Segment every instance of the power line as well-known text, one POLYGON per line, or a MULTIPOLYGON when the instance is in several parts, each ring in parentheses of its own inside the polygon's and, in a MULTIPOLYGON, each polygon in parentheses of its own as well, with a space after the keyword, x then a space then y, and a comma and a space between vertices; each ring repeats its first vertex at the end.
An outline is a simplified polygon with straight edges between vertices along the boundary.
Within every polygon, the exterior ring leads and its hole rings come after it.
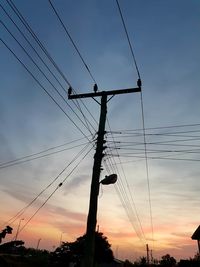
POLYGON ((20 43, 12 33, 2 21, 0 21, 6 30, 14 39, 22 49, 28 57, 41 73, 42 73, 46 80, 50 83, 53 88, 58 94, 71 110, 81 122, 89 131, 91 135, 93 133, 91 132, 89 127, 86 125, 85 124, 79 116, 73 109, 71 106, 66 100, 63 96, 59 91, 49 79, 43 71, 33 59, 32 57, 20 43))
POLYGON ((133 48, 131 43, 130 40, 129 36, 125 22, 121 9, 120 5, 118 0, 116 0, 116 1, 120 15, 122 22, 125 32, 127 39, 130 49, 133 60, 138 76, 139 79, 141 79, 140 73, 139 70, 137 63, 136 58, 134 54, 133 48))
POLYGON ((75 100, 72 101, 78 109, 82 115, 86 124, 88 129, 89 129, 90 133, 91 133, 89 125, 93 128, 94 131, 96 131, 94 127, 91 123, 90 120, 88 120, 83 112, 79 103, 78 100, 73 101, 75 100))
POLYGON ((21 232, 27 225, 35 216, 40 210, 48 201, 55 193, 63 184, 75 170, 85 158, 90 152, 91 151, 93 147, 92 147, 81 159, 71 171, 63 180, 53 191, 42 204, 33 214, 23 226, 19 232, 21 232))
MULTIPOLYGON (((200 139, 200 138, 190 138, 186 139, 180 139, 170 140, 166 140, 154 142, 146 142, 147 145, 161 145, 178 146, 195 146, 197 145, 187 144, 188 145, 182 144, 173 144, 175 143, 184 142, 199 141, 200 139)), ((123 141, 115 141, 114 143, 123 144, 127 144, 127 146, 133 145, 131 146, 138 146, 138 145, 140 146, 145 144, 142 142, 123 141)), ((113 143, 114 142, 112 141, 108 141, 111 143, 113 143)))
MULTIPOLYGON (((200 153, 200 149, 196 149, 190 150, 192 149, 186 150, 178 150, 164 149, 166 150, 162 149, 147 149, 148 153, 170 153, 168 152, 173 153, 183 153, 181 152, 188 153, 192 153, 197 154, 195 153, 200 153)), ((137 154, 141 152, 142 154, 144 151, 144 149, 127 148, 116 148, 116 150, 120 150, 119 149, 122 151, 127 150, 140 151, 138 152, 134 152, 136 153, 130 152, 127 153, 133 154, 131 153, 136 154, 137 154)))
MULTIPOLYGON (((196 159, 180 158, 174 158, 169 156, 161 157, 154 157, 148 156, 148 159, 155 160, 169 160, 180 161, 184 161, 199 162, 200 160, 200 159, 196 159)), ((145 161, 145 157, 143 156, 125 156, 128 157, 133 158, 144 159, 145 161)), ((122 162, 122 163, 133 162, 131 161, 127 161, 126 162, 122 162)), ((116 155, 114 156, 118 157, 118 155, 116 155)), ((118 163, 116 164, 121 164, 119 163, 118 163)), ((124 155, 123 157, 125 157, 124 155)))
POLYGON ((56 15, 62 26, 65 32, 69 38, 71 42, 79 56, 81 60, 88 72, 90 76, 96 85, 98 83, 95 80, 94 76, 92 74, 90 69, 83 58, 83 57, 80 52, 80 51, 72 38, 71 34, 70 34, 62 20, 57 11, 55 7, 52 3, 51 0, 49 0, 50 5, 56 15))
MULTIPOLYGON (((200 126, 200 123, 193 123, 195 124, 190 124, 174 125, 165 126, 153 127, 149 127, 145 129, 147 130, 156 130, 163 129, 176 128, 189 127, 193 127, 200 126)), ((131 129, 123 130, 119 130, 119 132, 128 131, 141 131, 144 129, 139 128, 137 129, 131 129)), ((117 132, 116 130, 115 132, 117 132)))
MULTIPOLYGON (((117 172, 118 176, 120 179, 118 179, 118 183, 115 185, 115 189, 121 203, 134 230, 137 236, 143 245, 145 244, 144 242, 145 236, 143 235, 142 237, 142 233, 141 229, 138 229, 138 224, 135 224, 135 221, 137 221, 137 217, 131 204, 122 181, 121 179, 118 170, 117 172)), ((114 166, 110 161, 110 159, 108 159, 109 165, 110 165, 109 167, 105 159, 104 161, 104 165, 108 173, 111 173, 116 172, 117 165, 115 164, 114 166), (110 170, 111 168, 112 172, 110 170)))
MULTIPOLYGON (((6 162, 0 163, 0 166, 9 164, 10 163, 11 163, 22 160, 26 158, 27 158, 41 154, 48 151, 53 150, 57 148, 58 148, 74 143, 82 140, 85 138, 80 138, 69 142, 67 142, 63 144, 48 148, 44 150, 42 150, 38 152, 34 153, 24 156, 11 160, 6 162)), ((89 136, 88 137, 89 139, 89 136)))
MULTIPOLYGON (((128 189, 128 194, 122 179, 119 171, 116 164, 113 164, 112 161, 116 162, 115 161, 115 157, 110 157, 112 158, 106 158, 109 163, 111 170, 112 168, 112 173, 117 173, 118 177, 118 182, 115 187, 115 189, 123 207, 134 230, 140 240, 143 244, 144 245, 145 236, 142 227, 136 207, 134 200, 130 191, 130 189, 122 164, 120 164, 125 181, 128 189)), ((109 168, 106 162, 106 159, 104 159, 104 163, 106 168, 109 174, 109 168)), ((112 156, 112 150, 111 152, 108 146, 107 148, 111 154, 112 156)), ((108 120, 107 121, 110 129, 110 125, 108 120)), ((105 154, 107 157, 107 152, 105 154)), ((113 135, 112 138, 114 139, 113 135)))
MULTIPOLYGON (((36 34, 30 26, 27 21, 16 6, 13 2, 12 0, 6 0, 9 5, 21 22, 28 31, 39 46, 58 72, 68 85, 69 86, 72 88, 72 86, 69 81, 58 66, 55 61, 47 50, 41 42, 36 34)), ((97 125, 97 121, 96 120, 88 108, 84 103, 81 99, 81 101, 82 103, 85 108, 97 125)), ((83 114, 83 112, 81 112, 84 118, 85 121, 86 119, 86 118, 83 114)), ((91 126, 91 123, 88 119, 86 125, 88 122, 91 126)), ((76 92, 74 88, 74 92, 76 92)), ((74 100, 73 103, 75 104, 74 100)), ((92 127, 93 129, 95 128, 93 127, 92 127)), ((65 91, 66 93, 66 90, 65 91)))
POLYGON ((34 47, 22 31, 18 26, 16 23, 5 9, 5 8, 0 4, 1 7, 4 12, 7 16, 12 22, 23 37, 33 50, 41 61, 45 66, 48 70, 58 83, 61 87, 66 94, 66 89, 64 87, 60 82, 58 79, 51 70, 46 63, 42 58, 34 47))
MULTIPOLYGON (((147 183, 148 189, 149 203, 150 215, 152 234, 152 240, 154 240, 154 235, 153 220, 152 213, 151 194, 150 187, 149 174, 149 170, 147 154, 146 143, 145 128, 144 113, 143 98, 142 93, 142 89, 140 94, 141 98, 141 104, 142 116, 143 134, 144 140, 145 158, 145 163, 146 169, 147 183)), ((120 15, 123 25, 126 35, 129 46, 135 67, 136 68, 139 80, 138 81, 138 86, 141 86, 141 78, 140 74, 136 60, 133 50, 132 44, 131 44, 129 36, 125 22, 118 0, 116 0, 117 5, 119 10, 120 15)))
MULTIPOLYGON (((32 36, 42 50, 51 62, 56 69, 61 75, 65 80, 69 86, 71 86, 68 80, 60 70, 55 62, 49 54, 46 49, 41 43, 38 38, 32 30, 29 25, 16 7, 11 0, 12 5, 7 1, 10 6, 15 13, 26 28, 32 36)), ((59 84, 65 93, 66 93, 66 90, 62 85, 57 78, 50 69, 41 57, 36 50, 17 25, 12 19, 11 17, 6 11, 3 7, 1 4, 1 6, 2 8, 11 21, 13 22, 15 26, 28 43, 40 59, 46 67, 56 80, 59 84)), ((89 130, 88 122, 92 127, 94 129, 89 120, 87 120, 82 111, 80 107, 79 110, 83 116, 86 123, 86 126, 89 130)), ((93 116, 86 106, 85 107, 86 109, 93 119, 95 120, 93 116)), ((90 133, 92 132, 89 129, 90 133)), ((75 103, 74 100, 73 103, 75 103)), ((66 102, 64 99, 63 100, 66 102)))
POLYGON ((50 54, 39 39, 37 35, 30 26, 26 19, 24 17, 16 6, 13 2, 12 0, 6 0, 9 5, 14 12, 25 27, 28 31, 39 46, 42 50, 45 55, 46 55, 49 60, 53 65, 58 72, 68 85, 68 86, 72 86, 67 78, 56 63, 50 54))
MULTIPOLYGON (((175 131, 171 132, 153 133, 146 133, 146 136, 167 136, 184 137, 200 137, 198 136, 190 135, 186 135, 184 134, 193 133, 200 133, 200 130, 194 130, 190 131, 175 131)), ((120 137, 139 137, 143 135, 143 133, 135 132, 134 130, 133 132, 126 130, 128 131, 120 131, 118 132, 116 131, 111 134, 120 135, 120 137)), ((108 134, 110 133, 109 131, 108 134)))
POLYGON ((47 90, 31 72, 27 67, 17 56, 9 46, 0 38, 1 41, 4 45, 12 54, 17 60, 26 70, 36 82, 41 88, 52 100, 59 108, 67 117, 73 124, 85 137, 88 141, 89 141, 89 140, 87 136, 81 129, 69 116, 56 100, 55 100, 47 90))
POLYGON ((75 162, 87 148, 89 146, 89 142, 85 147, 80 150, 77 154, 67 165, 51 182, 42 190, 41 190, 39 194, 23 208, 8 221, 3 225, 10 223, 14 223, 16 220, 18 218, 23 215, 26 210, 43 194, 48 188, 56 182, 61 175, 65 172, 67 168, 75 162))
MULTIPOLYGON (((2 169, 10 167, 21 164, 32 161, 38 159, 46 157, 52 155, 60 153, 72 149, 85 145, 87 143, 83 143, 83 144, 78 145, 68 148, 56 151, 49 153, 39 156, 33 157, 34 158, 25 159, 26 158, 30 156, 23 157, 25 158, 23 159, 25 160, 17 160, 19 161, 15 160, 14 162, 2 165, 0 165, 0 169, 2 169)), ((38 154, 40 154, 39 152, 38 154)))
MULTIPOLYGON (((120 164, 122 171, 123 175, 125 179, 126 185, 127 186, 129 195, 130 195, 131 201, 133 205, 134 210, 136 215, 137 220, 138 220, 142 235, 143 235, 144 239, 146 239, 145 236, 143 229, 142 224, 137 211, 134 199, 133 198, 132 194, 130 190, 130 187, 127 180, 123 166, 121 162, 120 155, 119 157, 120 164)), ((108 121, 108 125, 111 132, 111 127, 109 121, 110 120, 106 120, 108 121)), ((114 136, 111 134, 113 140, 114 142, 114 136)))

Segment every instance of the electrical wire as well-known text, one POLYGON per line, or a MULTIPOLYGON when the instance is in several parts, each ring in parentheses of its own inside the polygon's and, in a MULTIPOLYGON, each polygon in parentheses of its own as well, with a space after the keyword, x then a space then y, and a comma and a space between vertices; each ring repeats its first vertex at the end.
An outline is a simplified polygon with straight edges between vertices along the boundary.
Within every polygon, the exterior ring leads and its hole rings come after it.
MULTIPOLYGON (((128 194, 129 194, 131 199, 131 203, 133 204, 134 211, 138 222, 140 227, 140 229, 144 239, 146 239, 143 229, 141 221, 139 217, 135 202, 133 198, 133 196, 130 190, 130 185, 129 187, 128 181, 126 177, 125 172, 123 166, 121 162, 120 155, 119 157, 119 161, 122 171, 123 175, 125 179, 126 185, 128 189, 128 194)), ((111 132, 111 127, 109 121, 110 120, 106 120, 108 121, 108 125, 111 132)), ((114 142, 114 137, 112 134, 112 138, 114 142)))
MULTIPOLYGON (((86 62, 80 52, 80 51, 74 41, 71 35, 67 29, 60 16, 58 13, 58 12, 55 7, 51 1, 52 0, 49 0, 50 5, 55 14, 62 26, 64 30, 71 42, 75 49, 81 60, 88 72, 90 76, 96 85, 97 83, 90 69, 86 63, 86 62)), ((92 116, 94 120, 97 124, 96 120, 90 112, 89 112, 91 116, 91 118, 92 116)), ((87 108, 85 105, 84 107, 87 109, 87 108)), ((81 102, 83 103, 82 99, 81 102)))
POLYGON ((89 130, 91 134, 90 125, 95 132, 96 132, 96 130, 92 124, 91 124, 90 120, 88 120, 83 112, 79 103, 78 99, 75 100, 75 101, 72 99, 73 102, 78 109, 82 115, 86 124, 88 129, 89 129, 89 130))
POLYGON ((79 158, 88 147, 90 144, 91 143, 87 143, 87 145, 78 152, 76 156, 72 159, 62 171, 48 184, 45 188, 41 190, 39 194, 32 200, 23 208, 18 212, 8 221, 3 225, 10 224, 11 224, 15 222, 18 218, 22 216, 25 212, 40 196, 49 188, 53 185, 66 170, 68 168, 79 158))
MULTIPOLYGON (((152 240, 154 240, 154 233, 153 218, 152 213, 151 194, 150 185, 149 174, 149 170, 147 153, 145 129, 144 110, 143 100, 142 89, 140 94, 141 98, 141 103, 142 119, 143 131, 145 155, 145 162, 146 170, 147 182, 148 192, 149 202, 150 216, 152 235, 152 240)), ((131 44, 129 36, 125 22, 118 0, 116 0, 122 22, 129 46, 133 60, 135 67, 137 71, 138 77, 141 84, 141 77, 136 60, 133 50, 132 44, 131 44)))
POLYGON ((96 85, 97 83, 93 75, 92 74, 90 69, 83 58, 83 57, 80 52, 80 51, 74 41, 71 35, 67 29, 60 16, 57 11, 55 7, 52 3, 51 0, 49 0, 50 5, 52 9, 56 15, 62 26, 64 30, 71 42, 79 56, 81 60, 88 72, 91 78, 94 82, 96 85))
MULTIPOLYGON (((136 207, 127 179, 123 168, 122 164, 120 164, 121 170, 122 168, 122 173, 124 177, 126 184, 126 186, 125 188, 125 186, 122 179, 121 180, 121 176, 116 164, 113 165, 111 162, 111 159, 114 160, 113 156, 112 158, 108 159, 108 163, 109 162, 113 172, 116 172, 118 175, 118 182, 115 189, 119 197, 123 207, 125 210, 133 228, 138 237, 143 244, 144 245, 145 244, 144 241, 146 239, 144 233, 142 226, 136 207), (127 187, 128 189, 128 193, 126 192, 126 188, 127 187), (136 220, 137 224, 136 226, 135 222, 136 220)), ((107 118, 107 122, 110 129, 111 131, 111 128, 108 120, 107 118)), ((112 135, 112 137, 114 141, 114 137, 112 135)), ((112 156, 112 152, 111 150, 111 154, 112 156)))
MULTIPOLYGON (((117 171, 118 177, 118 183, 114 185, 115 187, 116 192, 128 218, 138 238, 141 242, 144 246, 145 245, 144 238, 144 236, 142 236, 142 233, 140 229, 139 228, 138 224, 136 224, 137 220, 137 218, 134 212, 133 207, 131 204, 127 194, 125 190, 125 188, 120 178, 120 176, 118 172, 117 171)), ((117 165, 115 163, 115 168, 112 162, 111 164, 110 159, 106 160, 104 160, 104 165, 107 171, 107 173, 112 174, 110 173, 116 172, 116 167, 117 165), (108 163, 106 162, 108 161, 108 163), (111 168, 111 172, 110 170, 111 168)))
POLYGON ((53 72, 51 70, 43 59, 39 54, 37 51, 25 35, 12 18, 2 5, 0 3, 0 6, 4 12, 7 16, 9 18, 23 37, 33 50, 37 56, 48 70, 50 73, 58 83, 61 87, 66 94, 66 89, 64 87, 60 82, 53 72))
MULTIPOLYGON (((199 162, 200 160, 200 159, 196 159, 182 158, 175 158, 167 156, 163 157, 154 157, 148 156, 148 159, 155 160, 167 160, 182 161, 186 161, 195 162, 199 162)), ((145 157, 143 156, 125 156, 128 157, 135 158, 144 159, 145 161, 145 157)), ((124 161, 121 163, 127 163, 128 161, 125 162, 124 161)), ((114 155, 117 157, 118 157, 118 155, 114 155)), ((129 161, 129 162, 133 162, 131 161, 129 161)), ((125 157, 124 155, 123 157, 125 157)))
POLYGON ((42 204, 33 214, 23 226, 20 230, 19 232, 20 234, 23 230, 30 222, 41 209, 48 201, 55 193, 63 184, 75 170, 85 158, 90 152, 91 151, 93 147, 81 158, 81 159, 71 171, 63 180, 53 191, 42 204))
MULTIPOLYGON (((13 11, 30 34, 31 34, 32 37, 36 42, 46 56, 58 72, 67 84, 76 92, 75 89, 72 88, 72 86, 69 81, 61 70, 58 66, 55 61, 47 50, 41 42, 36 34, 30 26, 26 19, 24 17, 16 6, 13 2, 12 0, 6 0, 8 4, 13 11)), ((90 115, 97 125, 97 121, 96 120, 90 111, 81 99, 80 100, 84 107, 90 115)), ((65 91, 66 93, 66 90, 65 91)), ((74 101, 73 102, 74 104, 74 101)))
MULTIPOLYGON (((192 131, 183 131, 171 132, 155 133, 146 133, 146 136, 167 136, 184 137, 200 137, 198 134, 198 136, 190 135, 185 135, 188 133, 200 133, 200 130, 196 130, 192 131)), ((115 132, 111 134, 120 135, 120 137, 140 137, 144 134, 143 133, 133 132, 132 134, 130 131, 126 132, 127 131, 122 132, 124 131, 118 131, 120 132, 115 132)))
MULTIPOLYGON (((165 129, 176 128, 189 127, 193 127, 200 126, 200 123, 195 123, 193 124, 189 124, 173 125, 165 126, 153 127, 149 127, 145 129, 147 130, 156 130, 165 129)), ((144 130, 140 128, 138 129, 122 130, 120 131, 140 131, 144 130)))
POLYGON ((11 8, 14 12, 25 27, 31 35, 43 52, 47 57, 49 60, 53 65, 58 72, 68 85, 72 87, 69 81, 65 75, 56 63, 55 61, 45 47, 39 39, 37 35, 30 26, 26 19, 25 18, 13 2, 12 0, 6 0, 6 1, 11 8))
POLYGON ((40 87, 52 100, 59 108, 72 123, 85 137, 89 142, 89 140, 87 136, 81 129, 69 116, 65 111, 60 105, 52 96, 47 90, 39 81, 32 73, 28 68, 17 56, 9 46, 0 38, 0 40, 4 45, 12 54, 17 60, 25 69, 31 76, 36 82, 40 87))
MULTIPOLYGON (((183 153, 181 152, 188 153, 196 154, 200 153, 200 149, 196 149, 190 150, 192 149, 183 150, 185 149, 181 150, 176 150, 164 149, 166 150, 162 149, 148 149, 148 154, 151 153, 183 153)), ((136 151, 134 152, 129 152, 127 153, 134 154, 140 154, 142 153, 143 155, 144 149, 127 148, 127 147, 125 148, 116 148, 116 150, 120 149, 122 151, 127 150, 131 151, 130 150, 136 151)))
POLYGON ((39 156, 34 157, 32 158, 26 159, 19 161, 3 165, 1 166, 0 164, 0 169, 2 169, 10 167, 21 164, 32 161, 38 159, 53 155, 66 151, 82 146, 86 144, 87 143, 83 143, 83 144, 78 145, 68 148, 56 151, 49 153, 39 156))
POLYGON ((3 22, 3 21, 0 20, 0 22, 4 27, 6 30, 14 39, 22 49, 31 61, 37 68, 42 74, 45 78, 51 85, 53 88, 62 99, 65 103, 76 116, 83 125, 87 128, 90 133, 91 135, 92 133, 90 130, 90 129, 87 124, 85 124, 79 116, 73 109, 71 106, 66 100, 63 96, 50 80, 43 71, 33 59, 32 57, 20 43, 12 33, 3 22))
MULTIPOLYGON (((20 161, 27 158, 34 156, 36 156, 40 154, 44 153, 48 151, 53 150, 57 148, 58 148, 74 143, 82 140, 86 138, 80 138, 69 142, 67 142, 63 144, 48 148, 44 150, 42 150, 36 153, 34 153, 24 156, 11 160, 8 160, 10 161, 0 163, 0 168, 3 165, 5 165, 16 162, 16 161, 20 161)), ((89 135, 88 138, 90 137, 89 135)))
POLYGON ((133 47, 130 41, 129 35, 127 29, 123 15, 121 9, 120 5, 118 0, 116 0, 116 1, 120 15, 124 29, 127 39, 131 53, 133 60, 138 76, 139 79, 141 79, 141 78, 139 70, 136 59, 133 49, 133 47))
MULTIPOLYGON (((150 145, 160 145, 164 146, 162 145, 179 146, 197 146, 198 148, 198 145, 186 144, 178 144, 176 143, 182 142, 186 143, 184 142, 199 141, 200 139, 200 138, 190 138, 186 139, 182 139, 168 140, 153 142, 149 142, 145 143, 149 146, 150 145)), ((141 142, 124 141, 115 141, 114 144, 127 144, 127 146, 138 146, 145 145, 141 142)), ((109 140, 109 143, 113 143, 114 142, 109 140)))

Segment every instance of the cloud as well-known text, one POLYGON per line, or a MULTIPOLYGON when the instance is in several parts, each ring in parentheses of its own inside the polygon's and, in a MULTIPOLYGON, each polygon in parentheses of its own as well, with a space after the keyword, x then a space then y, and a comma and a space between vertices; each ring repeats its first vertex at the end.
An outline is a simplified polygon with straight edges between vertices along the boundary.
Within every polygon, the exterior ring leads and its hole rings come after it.
POLYGON ((68 182, 64 187, 64 195, 67 195, 71 193, 75 193, 73 192, 79 187, 86 183, 91 177, 88 175, 84 174, 80 174, 80 175, 75 177, 69 181, 68 182))
POLYGON ((123 239, 123 240, 127 238, 135 238, 137 235, 133 232, 126 232, 123 231, 119 232, 107 232, 107 234, 110 238, 115 239, 123 239))
POLYGON ((179 232, 172 232, 171 235, 178 237, 185 238, 189 238, 187 237, 191 235, 188 231, 187 233, 179 232))
POLYGON ((30 194, 31 193, 24 190, 26 189, 22 190, 24 189, 20 187, 20 186, 14 185, 16 186, 12 186, 12 189, 6 188, 5 187, 2 191, 6 193, 17 200, 18 200, 26 204, 28 204, 32 199, 30 194))
POLYGON ((57 207, 52 205, 48 205, 48 209, 51 214, 56 214, 56 216, 60 216, 64 217, 68 220, 78 222, 85 222, 86 218, 86 214, 79 212, 75 212, 68 209, 63 208, 61 207, 57 207))

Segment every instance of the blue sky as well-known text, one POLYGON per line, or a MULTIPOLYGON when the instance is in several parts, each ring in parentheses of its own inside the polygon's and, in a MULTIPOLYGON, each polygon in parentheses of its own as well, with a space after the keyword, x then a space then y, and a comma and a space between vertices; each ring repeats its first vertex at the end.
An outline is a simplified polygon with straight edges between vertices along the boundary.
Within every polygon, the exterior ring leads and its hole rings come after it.
MULTIPOLYGON (((138 1, 125 0, 120 3, 143 82, 143 101, 146 128, 188 125, 184 127, 147 130, 147 142, 169 141, 165 145, 166 150, 174 150, 181 147, 174 147, 168 143, 192 145, 190 147, 182 146, 181 149, 188 149, 190 154, 183 155, 171 154, 173 158, 198 159, 198 138, 200 109, 199 102, 200 39, 199 35, 200 15, 200 4, 198 0, 186 1, 166 1, 162 0, 138 1), (179 141, 187 138, 197 138, 191 141, 179 141)), ((0 159, 2 163, 82 138, 81 133, 47 95, 1 42, 0 48, 1 58, 0 64, 1 82, 0 115, 1 128, 0 133, 1 154, 0 159)), ((68 1, 52 1, 96 80, 100 90, 106 90, 135 87, 137 82, 137 75, 115 1, 68 1)), ((158 256, 171 251, 176 257, 193 256, 196 251, 196 243, 190 240, 190 236, 199 224, 199 161, 150 159, 153 154, 149 153, 149 179, 150 183, 155 243, 151 244, 158 256)), ((65 239, 72 239, 84 233, 88 208, 89 192, 94 150, 91 150, 78 169, 66 182, 21 234, 33 246, 35 235, 42 236, 41 246, 51 248, 59 237, 61 232, 65 232, 65 239), (46 236, 43 229, 48 229, 46 236)), ((78 93, 92 92, 94 83, 56 17, 48 1, 31 1, 18 0, 14 2, 57 64, 78 93)), ((83 144, 82 146, 43 158, 6 168, 0 168, 2 200, 5 204, 1 207, 2 223, 7 220, 41 191, 72 159, 84 145, 87 139, 83 139, 65 147, 83 144)), ((133 257, 138 257, 144 253, 144 249, 133 230, 114 188, 103 188, 100 196, 98 217, 100 228, 108 237, 119 257, 133 257), (115 224, 111 224, 111 218, 115 218, 115 224)), ((148 242, 152 237, 149 214, 148 191, 144 159, 131 154, 132 158, 121 157, 125 174, 119 168, 119 176, 132 193, 148 242)), ((140 94, 114 96, 108 105, 108 118, 116 140, 125 141, 123 136, 118 135, 116 131, 142 129, 142 123, 140 94)), ((61 98, 54 92, 52 87, 6 30, 1 22, 0 36, 24 63, 38 80, 56 100, 70 117, 85 133, 89 134, 61 98)), ((1 7, 0 12, 1 19, 39 66, 75 111, 82 117, 77 108, 68 100, 67 96, 5 14, 1 7)), ((59 80, 63 87, 67 90, 68 86, 64 80, 56 71, 12 11, 6 0, 2 0, 1 4, 10 15, 59 80)), ((99 105, 91 99, 85 99, 84 102, 98 121, 99 105)), ((128 140, 132 142, 143 142, 142 137, 135 136, 136 130, 128 140)), ((83 107, 84 112, 96 129, 96 125, 91 117, 83 107)), ((165 149, 160 146, 147 145, 147 149, 165 149)), ((34 211, 30 210, 25 216, 25 222, 34 211)), ((40 205, 51 191, 38 201, 40 205)), ((107 175, 104 169, 102 176, 107 175)), ((119 163, 116 157, 114 163, 119 163)), ((131 151, 138 154, 138 150, 131 151)))

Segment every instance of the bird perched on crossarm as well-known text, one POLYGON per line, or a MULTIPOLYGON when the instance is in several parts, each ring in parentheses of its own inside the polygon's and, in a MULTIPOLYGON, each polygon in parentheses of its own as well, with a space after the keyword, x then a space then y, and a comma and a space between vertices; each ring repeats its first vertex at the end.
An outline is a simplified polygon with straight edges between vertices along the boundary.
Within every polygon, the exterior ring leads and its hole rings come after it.
POLYGON ((143 85, 142 84, 140 77, 137 81, 137 85, 139 88, 143 85))
POLYGON ((72 93, 72 89, 71 85, 68 89, 68 95, 71 95, 72 93))
POLYGON ((98 88, 97 84, 94 84, 94 85, 93 89, 95 93, 97 92, 98 88))

